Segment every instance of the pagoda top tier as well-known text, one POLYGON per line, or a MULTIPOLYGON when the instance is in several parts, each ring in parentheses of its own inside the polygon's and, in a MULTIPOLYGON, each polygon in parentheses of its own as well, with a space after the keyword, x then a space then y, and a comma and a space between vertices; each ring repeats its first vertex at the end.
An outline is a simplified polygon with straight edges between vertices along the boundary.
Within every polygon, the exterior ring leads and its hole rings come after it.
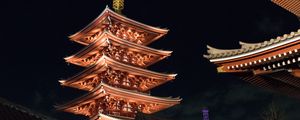
POLYGON ((102 55, 103 54, 105 54, 115 59, 124 63, 128 63, 136 66, 143 67, 143 68, 153 64, 171 55, 172 51, 166 51, 154 49, 149 47, 133 43, 129 41, 121 39, 110 32, 106 31, 104 31, 95 41, 84 48, 84 49, 73 55, 65 58, 66 61, 70 63, 85 67, 87 67, 95 63, 102 55))
POLYGON ((81 44, 86 45, 90 44, 94 41, 101 35, 103 31, 108 30, 117 36, 121 38, 138 44, 147 45, 163 36, 163 35, 167 34, 168 30, 160 28, 154 27, 135 21, 115 12, 107 7, 104 10, 97 18, 84 28, 78 32, 68 37, 72 40, 81 44))
MULTIPOLYGON (((135 113, 138 111, 133 111, 136 109, 146 114, 150 114, 172 106, 180 103, 181 99, 180 98, 160 97, 154 97, 147 94, 142 93, 125 89, 118 88, 112 87, 104 83, 101 83, 92 91, 83 96, 73 100, 66 104, 59 106, 55 106, 60 110, 77 114, 86 115, 84 116, 94 117, 95 115, 93 111, 97 111, 101 110, 108 115, 124 115, 131 112, 135 113)), ((127 116, 130 117, 132 116, 127 116)))
MULTIPOLYGON (((265 54, 268 52, 272 51, 276 51, 288 47, 286 46, 291 46, 297 44, 299 44, 300 40, 300 29, 296 32, 291 32, 290 34, 286 34, 282 36, 280 36, 274 39, 270 39, 270 40, 258 43, 250 43, 240 42, 238 43, 242 46, 241 47, 240 49, 220 49, 214 48, 210 46, 207 46, 208 50, 207 51, 208 55, 204 55, 204 57, 208 59, 212 62, 221 63, 230 62, 244 59, 251 58, 265 54)), ((290 51, 286 51, 284 52, 288 52, 290 51)))

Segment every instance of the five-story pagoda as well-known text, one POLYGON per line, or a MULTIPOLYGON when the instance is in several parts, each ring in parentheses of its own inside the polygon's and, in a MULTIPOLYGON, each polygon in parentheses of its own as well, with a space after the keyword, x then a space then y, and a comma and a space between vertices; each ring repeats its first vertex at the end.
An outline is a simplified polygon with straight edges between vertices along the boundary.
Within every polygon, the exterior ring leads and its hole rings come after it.
POLYGON ((181 99, 177 98, 163 97, 154 97, 149 94, 150 89, 172 80, 175 79, 176 74, 164 74, 151 71, 145 69, 146 67, 171 55, 171 51, 165 51, 153 49, 146 46, 166 34, 169 30, 154 27, 135 21, 126 17, 121 14, 121 11, 124 7, 124 0, 114 0, 113 5, 116 12, 112 11, 107 6, 104 11, 91 23, 83 29, 70 37, 71 40, 86 46, 85 48, 75 54, 65 58, 67 62, 87 68, 85 70, 72 77, 65 80, 60 80, 61 85, 80 89, 90 92, 83 96, 63 105, 57 106, 57 109, 60 110, 76 114, 88 116, 91 120, 110 119, 134 119, 138 111, 146 114, 150 114, 180 103, 181 99))

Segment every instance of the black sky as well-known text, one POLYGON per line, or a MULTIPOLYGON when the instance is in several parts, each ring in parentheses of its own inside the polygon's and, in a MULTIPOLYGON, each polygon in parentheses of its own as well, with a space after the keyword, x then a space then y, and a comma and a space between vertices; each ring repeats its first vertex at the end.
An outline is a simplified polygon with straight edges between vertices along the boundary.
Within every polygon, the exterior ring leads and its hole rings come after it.
MULTIPOLYGON (((161 96, 181 96, 183 100, 182 104, 156 114, 159 117, 180 120, 201 120, 201 107, 208 107, 210 111, 210 119, 215 120, 256 120, 261 119, 261 112, 273 101, 282 109, 287 120, 300 120, 300 100, 255 87, 230 75, 216 73, 215 66, 201 56, 206 53, 206 44, 221 48, 239 48, 238 41, 251 42, 260 42, 292 31, 296 31, 299 27, 299 21, 295 16, 267 0, 232 0, 228 1, 176 0, 126 0, 124 14, 128 17, 146 24, 170 29, 169 34, 149 46, 154 48, 174 51, 172 56, 150 67, 151 70, 170 73, 179 73, 176 80, 153 89, 152 95, 161 96)), ((85 93, 75 89, 60 86, 57 80, 70 77, 83 70, 83 68, 66 64, 62 58, 78 52, 83 46, 68 40, 68 36, 75 33, 87 25, 100 14, 107 4, 111 7, 111 0, 27 0, 12 0, 10 1, 1 1, 0 5, 1 17, 0 22, 1 62, 1 73, 0 96, 11 101, 25 106, 34 110, 61 120, 79 120, 80 117, 65 113, 55 111, 53 105, 64 103, 85 93)))

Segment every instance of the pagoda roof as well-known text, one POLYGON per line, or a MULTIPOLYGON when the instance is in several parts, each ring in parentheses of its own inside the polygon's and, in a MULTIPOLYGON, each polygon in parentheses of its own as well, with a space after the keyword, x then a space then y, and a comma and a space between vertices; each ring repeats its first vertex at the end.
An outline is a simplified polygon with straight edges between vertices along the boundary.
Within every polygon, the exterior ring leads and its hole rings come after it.
MULTIPOLYGON (((109 95, 109 97, 115 97, 125 99, 136 102, 138 104, 149 104, 153 103, 158 104, 159 107, 163 109, 170 107, 174 105, 179 104, 182 99, 177 97, 178 98, 162 97, 154 97, 149 94, 139 92, 120 88, 113 87, 108 85, 104 83, 100 83, 95 89, 88 93, 63 105, 57 106, 55 107, 59 110, 70 112, 74 113, 74 107, 82 105, 89 103, 94 100, 99 99, 106 96, 107 95, 109 95)), ((150 114, 158 111, 162 109, 153 109, 149 108, 152 109, 146 114, 150 114)))
POLYGON ((169 31, 168 29, 164 29, 156 27, 153 27, 131 19, 124 16, 115 12, 112 10, 107 6, 99 16, 89 24, 81 30, 78 32, 68 37, 70 38, 70 39, 85 45, 87 45, 90 43, 83 43, 82 41, 78 41, 78 39, 79 39, 87 33, 91 31, 97 26, 103 24, 110 24, 110 22, 106 23, 108 22, 105 20, 111 21, 111 19, 113 19, 119 21, 123 23, 129 24, 129 25, 134 27, 135 28, 141 29, 149 32, 157 34, 157 35, 154 39, 150 40, 149 40, 145 43, 142 44, 145 45, 146 45, 158 39, 164 35, 169 31))
POLYGON ((300 17, 300 9, 299 11, 300 5, 300 1, 298 0, 273 0, 271 1, 278 5, 282 7, 292 13, 299 17, 300 17))
POLYGON ((87 57, 92 54, 96 51, 102 50, 105 47, 110 45, 108 44, 114 44, 137 52, 147 54, 151 54, 156 56, 160 56, 159 58, 144 66, 146 67, 150 65, 155 63, 160 60, 171 55, 172 51, 167 51, 154 49, 149 47, 137 44, 134 43, 126 40, 124 40, 112 34, 111 32, 106 31, 102 33, 99 38, 80 51, 73 55, 65 58, 64 59, 68 62, 78 65, 86 67, 87 65, 82 64, 75 62, 73 62, 74 60, 79 59, 83 57, 87 57))
POLYGON ((246 57, 255 55, 259 55, 259 54, 272 49, 275 49, 282 46, 295 43, 295 42, 299 42, 300 38, 300 29, 296 32, 291 32, 290 34, 286 34, 280 37, 280 36, 275 39, 270 39, 270 40, 258 43, 250 43, 240 42, 241 48, 239 49, 219 49, 208 46, 207 45, 208 50, 208 52, 207 50, 208 55, 204 55, 205 58, 210 59, 211 62, 218 62, 232 60, 246 57))
MULTIPOLYGON (((76 82, 84 78, 88 78, 95 75, 95 74, 100 73, 107 70, 110 66, 113 69, 127 72, 133 75, 136 75, 148 77, 156 79, 161 80, 162 83, 175 79, 175 76, 178 74, 166 74, 155 72, 137 67, 132 66, 125 64, 122 63, 108 57, 109 56, 103 55, 95 64, 90 66, 83 71, 76 75, 66 80, 62 80, 58 81, 63 85, 70 86, 72 87, 72 83, 76 82)), ((87 90, 85 88, 81 88, 79 89, 83 89, 87 90)))

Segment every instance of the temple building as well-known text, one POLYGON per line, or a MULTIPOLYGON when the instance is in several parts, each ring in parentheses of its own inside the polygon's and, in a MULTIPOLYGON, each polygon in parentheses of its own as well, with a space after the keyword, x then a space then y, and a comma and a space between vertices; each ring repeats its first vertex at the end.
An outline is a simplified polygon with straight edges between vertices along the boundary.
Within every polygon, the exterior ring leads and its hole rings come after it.
MULTIPOLYGON (((283 35, 276 38, 265 41, 258 43, 253 43, 239 42, 241 47, 237 49, 217 49, 207 45, 208 51, 207 50, 208 55, 203 56, 208 59, 213 63, 217 65, 217 71, 220 73, 232 73, 238 76, 242 79, 256 86, 269 89, 281 93, 286 94, 293 97, 300 98, 300 70, 299 66, 300 58, 300 28, 298 31, 283 35)), ((279 5, 293 13, 298 16, 300 15, 300 2, 297 0, 273 0, 273 2, 279 5)))
POLYGON ((61 85, 88 91, 88 93, 63 105, 56 106, 58 110, 86 116, 91 120, 129 119, 134 119, 139 111, 140 113, 151 114, 170 107, 180 103, 181 99, 180 98, 162 97, 154 97, 150 95, 150 90, 162 84, 175 79, 176 74, 165 74, 152 71, 145 69, 149 66, 171 55, 172 51, 157 50, 146 46, 168 33, 168 30, 147 25, 128 18, 122 15, 121 11, 124 7, 124 0, 114 0, 113 4, 115 11, 111 10, 107 7, 104 10, 98 17, 87 26, 80 31, 70 36, 71 40, 76 42, 85 46, 82 50, 70 56, 65 58, 66 62, 83 67, 86 69, 70 78, 58 81, 62 84, 61 85))

